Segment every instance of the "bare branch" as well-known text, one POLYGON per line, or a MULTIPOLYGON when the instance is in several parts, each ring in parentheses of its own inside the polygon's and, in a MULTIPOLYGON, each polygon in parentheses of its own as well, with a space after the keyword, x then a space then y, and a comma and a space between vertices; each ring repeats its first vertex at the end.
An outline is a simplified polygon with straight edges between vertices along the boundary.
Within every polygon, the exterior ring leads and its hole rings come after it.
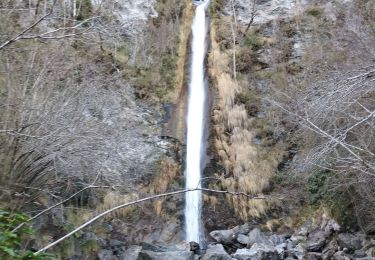
POLYGON ((267 199, 263 196, 257 196, 249 195, 243 192, 239 192, 223 191, 210 189, 200 188, 195 188, 193 189, 187 189, 155 195, 127 203, 122 204, 105 211, 99 214, 62 237, 39 250, 35 253, 36 255, 46 251, 47 250, 52 247, 73 235, 84 228, 88 226, 97 220, 119 209, 127 207, 133 205, 138 204, 143 202, 160 198, 170 196, 181 194, 188 192, 199 191, 197 190, 208 192, 223 194, 229 194, 235 196, 243 196, 252 199, 256 200, 261 199, 267 199))
POLYGON ((49 16, 52 14, 55 3, 56 5, 57 0, 55 0, 53 3, 53 4, 50 11, 46 14, 40 18, 35 22, 31 25, 25 29, 17 35, 0 45, 0 50, 4 48, 22 38, 23 35, 35 27, 49 16))

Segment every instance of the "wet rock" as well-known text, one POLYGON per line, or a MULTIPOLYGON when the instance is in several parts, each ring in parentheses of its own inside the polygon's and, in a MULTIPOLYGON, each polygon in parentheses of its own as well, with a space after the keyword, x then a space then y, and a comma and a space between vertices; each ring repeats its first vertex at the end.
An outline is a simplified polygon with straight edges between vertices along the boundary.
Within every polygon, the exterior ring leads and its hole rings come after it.
POLYGON ((232 255, 235 259, 244 260, 265 260, 267 259, 272 260, 276 260, 280 259, 280 258, 277 251, 275 247, 263 244, 260 244, 256 243, 249 249, 237 249, 237 251, 232 255))
POLYGON ((193 260, 194 256, 192 252, 184 251, 178 251, 160 252, 156 252, 144 250, 142 250, 139 254, 137 260, 164 260, 168 259, 179 260, 193 260))
POLYGON ((141 252, 142 248, 141 246, 130 246, 119 258, 122 260, 137 260, 140 252, 141 252))
POLYGON ((195 254, 199 254, 200 252, 200 245, 197 243, 193 241, 189 243, 190 247, 190 251, 191 251, 195 254))
POLYGON ((307 239, 306 250, 310 252, 317 252, 322 250, 325 245, 329 235, 328 233, 324 231, 319 230, 309 234, 309 235, 307 239))
POLYGON ((207 250, 206 251, 206 252, 201 259, 202 260, 232 260, 232 259, 229 254, 225 251, 223 246, 221 244, 217 244, 215 245, 209 245, 207 250))
POLYGON ((337 236, 337 240, 338 244, 341 248, 346 248, 350 251, 353 251, 361 248, 362 243, 362 239, 352 234, 348 233, 342 233, 337 236))

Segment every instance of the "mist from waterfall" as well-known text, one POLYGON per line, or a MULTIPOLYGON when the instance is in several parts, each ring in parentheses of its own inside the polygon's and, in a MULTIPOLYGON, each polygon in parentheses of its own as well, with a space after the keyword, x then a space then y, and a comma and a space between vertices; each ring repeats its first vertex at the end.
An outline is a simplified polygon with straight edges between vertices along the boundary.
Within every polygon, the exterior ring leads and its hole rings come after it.
MULTIPOLYGON (((203 137, 204 131, 206 93, 204 79, 204 64, 206 45, 205 47, 206 31, 206 11, 208 1, 197 6, 192 28, 193 37, 192 42, 192 56, 191 71, 189 89, 188 114, 187 119, 187 144, 186 167, 185 177, 186 179, 186 188, 193 188, 202 187, 200 182, 202 169, 202 160, 204 153, 203 137)), ((201 204, 202 196, 201 191, 192 191, 187 193, 186 192, 185 219, 186 240, 200 243, 201 229, 201 204)))

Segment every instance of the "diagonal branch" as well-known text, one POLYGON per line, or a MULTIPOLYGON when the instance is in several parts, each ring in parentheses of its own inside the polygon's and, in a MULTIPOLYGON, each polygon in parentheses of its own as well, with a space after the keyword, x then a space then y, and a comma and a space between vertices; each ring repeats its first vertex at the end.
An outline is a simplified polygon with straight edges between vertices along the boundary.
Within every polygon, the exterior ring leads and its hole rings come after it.
POLYGON ((4 48, 22 38, 23 35, 32 29, 45 19, 52 14, 55 3, 56 5, 57 0, 55 0, 53 3, 51 10, 46 14, 40 18, 35 22, 28 27, 12 38, 0 45, 0 50, 4 48))
POLYGON ((224 191, 202 188, 195 188, 193 189, 186 189, 165 193, 151 196, 141 199, 127 203, 122 204, 105 211, 99 214, 93 218, 86 222, 67 234, 55 241, 49 244, 36 252, 35 255, 37 255, 44 252, 57 244, 70 237, 79 231, 90 225, 97 220, 119 209, 127 207, 133 205, 138 204, 143 202, 160 198, 170 196, 181 194, 194 191, 202 191, 214 193, 225 194, 229 194, 235 196, 243 196, 252 199, 267 199, 263 196, 254 196, 247 194, 243 192, 238 192, 224 191))

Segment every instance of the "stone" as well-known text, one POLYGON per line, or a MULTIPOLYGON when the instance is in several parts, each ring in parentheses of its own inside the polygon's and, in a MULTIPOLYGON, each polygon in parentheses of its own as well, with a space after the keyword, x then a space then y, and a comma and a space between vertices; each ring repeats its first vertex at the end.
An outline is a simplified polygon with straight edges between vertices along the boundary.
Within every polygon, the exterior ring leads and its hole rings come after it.
POLYGON ((375 257, 375 247, 372 247, 366 250, 366 252, 367 256, 371 257, 375 257))
POLYGON ((317 252, 322 250, 326 243, 327 239, 329 235, 327 232, 319 230, 316 231, 311 233, 310 233, 307 239, 306 248, 307 251, 312 252, 317 252))
POLYGON ((301 227, 299 231, 297 233, 298 236, 305 236, 305 238, 308 234, 308 228, 306 227, 301 227))
POLYGON ((290 239, 293 243, 295 245, 299 244, 300 242, 304 242, 308 239, 307 238, 306 236, 292 235, 290 239))
POLYGON ((354 253, 354 257, 358 258, 362 258, 367 256, 366 252, 362 250, 355 250, 354 253))
POLYGON ((237 237, 237 241, 242 244, 244 245, 248 245, 250 242, 250 238, 248 236, 241 234, 240 233, 237 237))
POLYGON ((339 251, 334 254, 332 259, 335 260, 351 260, 350 257, 348 257, 343 251, 339 251))
POLYGON ((232 229, 230 230, 217 230, 210 232, 210 236, 215 239, 218 243, 229 244, 233 243, 237 236, 233 230, 232 229))
POLYGON ((248 234, 251 230, 251 225, 248 223, 246 223, 242 225, 237 227, 236 230, 237 228, 236 232, 237 230, 238 234, 248 234))
POLYGON ((283 244, 279 244, 275 246, 275 248, 277 251, 279 255, 284 255, 284 253, 287 247, 287 244, 285 243, 281 243, 283 244))
POLYGON ((362 239, 352 234, 348 233, 340 233, 337 237, 337 241, 339 246, 342 248, 346 248, 350 251, 353 251, 361 248, 362 244, 362 239))
POLYGON ((98 253, 98 259, 101 260, 115 260, 116 258, 111 250, 100 250, 98 253))
POLYGON ((159 252, 155 252, 146 250, 142 250, 139 254, 137 260, 164 260, 168 259, 179 260, 193 260, 194 256, 192 252, 184 251, 177 251, 159 252))
POLYGON ((321 260, 323 259, 323 255, 320 253, 312 252, 308 252, 310 253, 307 253, 304 259, 307 260, 321 260))
POLYGON ((223 246, 224 245, 218 244, 214 245, 209 245, 207 251, 206 249, 206 253, 202 256, 201 260, 232 260, 231 256, 226 252, 223 246))
POLYGON ((229 244, 233 243, 236 239, 238 235, 244 235, 250 232, 252 226, 248 223, 242 224, 244 225, 234 227, 234 228, 227 230, 217 230, 210 232, 210 236, 214 238, 217 242, 225 244, 229 244))
POLYGON ((329 232, 336 232, 340 231, 341 227, 340 226, 336 221, 332 219, 327 219, 329 220, 324 221, 321 226, 321 229, 328 233, 329 232))
POLYGON ((279 244, 285 243, 286 239, 285 240, 285 235, 278 235, 274 234, 270 236, 269 239, 275 246, 279 244))
POLYGON ((291 253, 296 257, 298 258, 296 259, 303 259, 304 255, 305 255, 305 251, 303 247, 302 248, 301 244, 298 244, 297 246, 288 250, 291 253))
POLYGON ((263 244, 260 244, 256 243, 249 249, 237 249, 237 251, 232 255, 234 259, 243 260, 276 260, 280 259, 280 258, 277 251, 275 247, 263 244))
POLYGON ((200 245, 196 242, 193 241, 189 243, 190 245, 190 251, 191 251, 195 254, 199 254, 200 252, 200 245))
POLYGON ((130 246, 119 258, 122 260, 137 260, 140 252, 141 252, 142 248, 141 246, 130 246))
POLYGON ((249 240, 248 245, 251 245, 255 243, 269 245, 273 245, 273 244, 259 228, 255 228, 249 232, 248 236, 249 240))

